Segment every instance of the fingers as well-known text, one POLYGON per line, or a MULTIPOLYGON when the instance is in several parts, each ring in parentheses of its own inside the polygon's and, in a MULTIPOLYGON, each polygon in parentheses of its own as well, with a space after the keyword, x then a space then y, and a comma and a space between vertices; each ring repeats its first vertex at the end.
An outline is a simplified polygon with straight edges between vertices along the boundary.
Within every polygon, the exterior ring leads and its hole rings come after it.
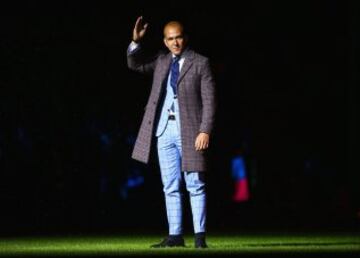
POLYGON ((135 29, 138 31, 142 30, 146 30, 147 26, 148 28, 148 23, 143 24, 143 16, 139 16, 136 21, 135 25, 135 29))
POLYGON ((146 32, 147 26, 148 28, 148 23, 144 24, 143 21, 143 17, 141 16, 139 16, 136 21, 133 31, 133 36, 132 40, 135 42, 139 42, 144 36, 146 32))
POLYGON ((202 142, 201 146, 201 150, 204 150, 208 148, 208 143, 209 142, 206 141, 202 142))
POLYGON ((135 28, 139 28, 140 25, 142 21, 142 16, 139 16, 137 19, 135 24, 135 28))
POLYGON ((203 148, 203 149, 207 149, 209 147, 209 143, 207 142, 205 142, 203 148))

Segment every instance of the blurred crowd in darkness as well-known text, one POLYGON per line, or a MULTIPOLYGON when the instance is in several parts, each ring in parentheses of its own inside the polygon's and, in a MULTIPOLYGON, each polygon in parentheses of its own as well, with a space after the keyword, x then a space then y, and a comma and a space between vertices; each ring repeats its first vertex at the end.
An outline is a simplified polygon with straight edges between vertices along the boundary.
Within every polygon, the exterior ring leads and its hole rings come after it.
MULTIPOLYGON (((95 115, 86 119, 82 117, 76 117, 80 120, 70 128, 56 128, 56 132, 45 121, 45 125, 34 125, 33 122, 27 123, 29 116, 14 124, 7 124, 1 128, 0 137, 0 154, 2 177, 2 183, 5 187, 14 188, 10 192, 19 187, 20 192, 24 191, 25 195, 30 195, 43 187, 50 191, 45 193, 63 196, 71 189, 101 195, 127 200, 129 190, 144 183, 144 172, 146 167, 137 162, 133 161, 130 157, 136 134, 132 125, 119 120, 114 114, 105 114, 101 117, 95 115)), ((70 125, 64 123, 64 127, 70 125)), ((1 194, 6 194, 6 191, 1 194)))

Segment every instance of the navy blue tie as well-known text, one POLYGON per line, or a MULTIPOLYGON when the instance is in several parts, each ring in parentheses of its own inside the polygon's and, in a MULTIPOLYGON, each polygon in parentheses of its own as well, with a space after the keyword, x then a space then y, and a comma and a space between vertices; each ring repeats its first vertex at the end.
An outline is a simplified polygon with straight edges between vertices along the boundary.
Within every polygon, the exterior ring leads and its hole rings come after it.
POLYGON ((176 86, 179 73, 179 59, 181 59, 177 56, 176 55, 173 59, 171 67, 171 79, 170 83, 173 90, 175 96, 177 95, 177 91, 176 86))
MULTIPOLYGON (((177 95, 177 82, 179 74, 179 61, 180 57, 176 56, 173 59, 171 67, 171 73, 170 84, 173 90, 174 96, 175 99, 177 95)), ((171 110, 174 111, 174 102, 171 107, 171 110)))

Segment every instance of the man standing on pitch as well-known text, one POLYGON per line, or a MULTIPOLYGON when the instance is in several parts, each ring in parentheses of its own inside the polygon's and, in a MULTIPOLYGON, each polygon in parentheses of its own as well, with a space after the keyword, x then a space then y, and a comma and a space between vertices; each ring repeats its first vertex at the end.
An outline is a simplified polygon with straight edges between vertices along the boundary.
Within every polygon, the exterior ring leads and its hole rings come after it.
POLYGON ((214 124, 215 110, 215 84, 208 59, 187 47, 188 39, 183 26, 179 21, 172 21, 167 23, 164 28, 164 43, 170 52, 156 56, 152 61, 146 63, 142 57, 141 41, 147 30, 148 24, 143 22, 142 17, 138 17, 133 31, 133 37, 128 49, 127 59, 129 68, 142 73, 149 73, 153 75, 153 83, 149 99, 146 106, 144 116, 133 151, 132 158, 148 164, 153 137, 156 142, 166 207, 169 230, 169 235, 160 243, 150 246, 155 248, 166 247, 185 246, 183 235, 182 218, 183 214, 181 184, 185 181, 186 188, 190 195, 190 199, 195 237, 195 248, 206 248, 205 234, 206 214, 206 202, 205 181, 206 161, 205 156, 209 143, 214 124))

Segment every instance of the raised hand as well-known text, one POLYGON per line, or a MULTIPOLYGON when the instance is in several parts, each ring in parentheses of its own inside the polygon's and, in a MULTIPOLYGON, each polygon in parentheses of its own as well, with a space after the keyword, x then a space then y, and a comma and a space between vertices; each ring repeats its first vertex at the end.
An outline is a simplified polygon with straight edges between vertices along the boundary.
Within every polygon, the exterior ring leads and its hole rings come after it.
POLYGON ((144 24, 142 15, 141 16, 137 18, 133 31, 133 36, 132 40, 137 43, 143 38, 146 32, 148 25, 148 23, 146 23, 144 24))

